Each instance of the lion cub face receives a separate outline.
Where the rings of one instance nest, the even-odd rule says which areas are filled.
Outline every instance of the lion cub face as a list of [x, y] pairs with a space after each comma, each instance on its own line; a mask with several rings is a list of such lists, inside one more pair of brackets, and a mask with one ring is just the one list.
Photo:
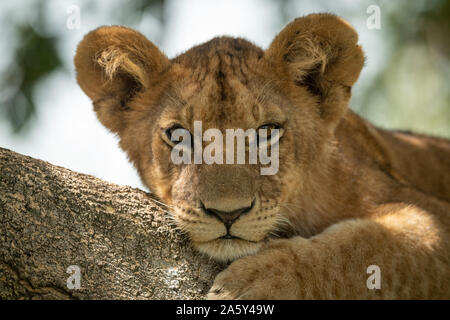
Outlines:
[[[311, 177], [312, 167], [326, 158], [327, 147], [334, 128], [345, 111], [351, 88], [362, 67], [363, 57], [354, 30], [346, 23], [333, 15], [312, 15], [293, 21], [275, 39], [266, 52], [244, 40], [225, 37], [214, 39], [170, 60], [142, 35], [125, 27], [103, 27], [90, 32], [79, 45], [75, 59], [79, 85], [92, 100], [99, 119], [108, 128], [119, 135], [121, 147], [127, 152], [145, 184], [169, 205], [179, 227], [188, 234], [196, 248], [219, 260], [231, 260], [247, 254], [255, 253], [266, 238], [280, 229], [285, 222], [284, 207], [301, 194], [303, 186], [313, 182]], [[255, 135], [247, 137], [241, 149], [246, 151], [243, 163], [232, 151], [237, 152], [240, 143], [228, 139], [227, 132], [232, 129], [254, 130]], [[266, 146], [273, 163], [251, 162], [249, 151], [253, 146], [258, 153]], [[202, 157], [195, 159], [195, 152], [200, 149], [205, 152], [209, 146], [223, 137], [221, 148], [209, 152], [215, 161], [211, 162]], [[184, 140], [187, 159], [182, 163], [175, 163], [173, 156], [176, 149]], [[262, 169], [274, 164], [276, 168], [269, 174], [262, 174]], [[192, 139], [186, 144], [186, 136]], [[185, 134], [181, 140], [179, 133]]]

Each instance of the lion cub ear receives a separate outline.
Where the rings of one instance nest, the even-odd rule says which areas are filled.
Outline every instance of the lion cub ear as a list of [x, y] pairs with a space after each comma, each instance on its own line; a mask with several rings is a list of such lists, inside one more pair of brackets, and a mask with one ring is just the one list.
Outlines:
[[112, 26], [110, 27], [101, 27], [88, 33], [79, 44], [74, 60], [78, 83], [82, 89], [92, 100], [98, 117], [102, 124], [114, 132], [119, 132], [124, 125], [123, 112], [129, 108], [129, 103], [137, 93], [148, 88], [150, 81], [169, 65], [169, 59], [153, 44], [143, 35], [126, 27]]
[[[285, 27], [275, 38], [265, 53], [265, 57], [274, 63], [281, 73], [286, 76], [299, 86], [303, 86], [311, 93], [319, 97], [322, 104], [330, 97], [336, 102], [336, 97], [329, 96], [337, 94], [349, 98], [351, 86], [355, 83], [364, 64], [364, 57], [362, 49], [358, 44], [358, 36], [356, 32], [346, 21], [332, 14], [313, 14], [296, 19]], [[323, 116], [337, 117], [344, 110], [327, 110], [323, 109]]]

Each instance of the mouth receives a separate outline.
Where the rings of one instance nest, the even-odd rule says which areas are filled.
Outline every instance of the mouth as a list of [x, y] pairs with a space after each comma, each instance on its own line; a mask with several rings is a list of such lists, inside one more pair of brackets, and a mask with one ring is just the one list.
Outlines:
[[228, 234], [225, 235], [220, 237], [212, 240], [210, 241], [225, 240], [232, 240], [253, 243], [258, 243], [261, 241], [254, 241], [250, 240], [235, 236]]
[[216, 239], [204, 242], [193, 242], [194, 247], [201, 252], [207, 255], [216, 260], [221, 261], [227, 262], [232, 261], [243, 256], [254, 254], [258, 251], [262, 244], [262, 241], [255, 241], [247, 240], [237, 237], [229, 235], [225, 235]]
[[235, 236], [229, 235], [231, 234], [227, 234], [217, 239], [228, 239], [226, 240], [233, 239], [238, 239], [242, 240], [244, 239]]
[[[269, 237], [270, 232], [277, 223], [276, 211], [268, 205], [263, 206], [257, 201], [253, 200], [255, 203], [255, 212], [259, 210], [266, 210], [263, 214], [247, 215], [242, 215], [232, 223], [228, 223], [220, 218], [224, 218], [217, 213], [219, 217], [203, 212], [201, 207], [195, 207], [196, 210], [191, 209], [196, 215], [200, 221], [201, 225], [191, 223], [193, 218], [187, 217], [186, 210], [180, 209], [175, 217], [189, 237], [189, 239], [194, 248], [213, 259], [221, 261], [232, 261], [243, 256], [255, 254], [263, 245]], [[219, 213], [224, 215], [224, 211]]]

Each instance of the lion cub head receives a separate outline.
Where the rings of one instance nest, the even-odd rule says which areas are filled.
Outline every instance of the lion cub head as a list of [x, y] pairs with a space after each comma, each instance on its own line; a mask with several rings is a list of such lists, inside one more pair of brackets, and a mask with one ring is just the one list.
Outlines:
[[[75, 59], [78, 83], [93, 102], [94, 108], [101, 123], [120, 137], [120, 143], [137, 169], [144, 183], [170, 206], [179, 227], [187, 233], [196, 248], [219, 260], [229, 260], [256, 252], [265, 239], [280, 228], [285, 221], [285, 205], [305, 196], [308, 185], [314, 183], [315, 168], [327, 159], [328, 151], [332, 146], [333, 131], [346, 110], [351, 87], [358, 77], [363, 64], [363, 53], [357, 42], [357, 34], [346, 22], [331, 14], [313, 14], [293, 21], [280, 32], [266, 51], [245, 40], [226, 37], [217, 38], [195, 47], [172, 59], [168, 59], [158, 48], [138, 32], [120, 26], [102, 27], [87, 34], [78, 47]], [[278, 133], [274, 142], [278, 146], [278, 163], [274, 174], [261, 174], [261, 168], [268, 164], [244, 162], [174, 163], [172, 156], [173, 148], [181, 141], [177, 131], [194, 135], [194, 123], [201, 123], [200, 135], [210, 129], [225, 135], [228, 129], [256, 130], [257, 149], [261, 147], [258, 128], [267, 130], [266, 143], [273, 131]], [[204, 149], [218, 137], [203, 137], [196, 146]], [[233, 140], [228, 143], [224, 137], [224, 150], [220, 157], [226, 157]], [[246, 141], [245, 151], [249, 148], [250, 135]], [[217, 160], [218, 152], [211, 154]]]

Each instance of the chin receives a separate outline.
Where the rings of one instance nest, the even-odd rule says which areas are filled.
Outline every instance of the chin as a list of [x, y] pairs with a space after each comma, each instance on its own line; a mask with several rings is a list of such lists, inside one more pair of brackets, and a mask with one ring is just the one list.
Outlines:
[[244, 256], [249, 255], [255, 254], [260, 248], [263, 242], [254, 242], [241, 239], [216, 239], [211, 241], [205, 242], [193, 242], [193, 246], [200, 252], [205, 254], [218, 261], [225, 262], [229, 262]]

